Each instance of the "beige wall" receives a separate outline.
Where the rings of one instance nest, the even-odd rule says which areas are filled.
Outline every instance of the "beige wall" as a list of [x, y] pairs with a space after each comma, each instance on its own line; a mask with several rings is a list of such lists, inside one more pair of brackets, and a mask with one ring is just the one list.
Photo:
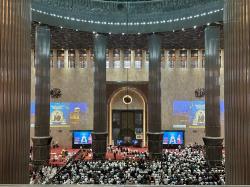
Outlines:
[[[71, 130], [81, 130], [93, 129], [93, 64], [88, 64], [87, 68], [79, 69], [81, 68], [69, 68], [65, 65], [63, 69], [51, 68], [51, 88], [61, 88], [63, 96], [59, 99], [53, 100], [50, 101], [67, 102], [86, 102], [88, 105], [88, 110], [86, 116], [85, 123], [79, 126], [71, 125], [68, 127], [51, 127], [51, 134], [54, 140], [64, 147], [71, 147]], [[204, 80], [205, 74], [204, 68], [189, 68], [191, 67], [183, 68], [176, 67], [171, 69], [168, 67], [167, 62], [162, 62], [162, 80], [161, 84], [162, 90], [162, 130], [172, 129], [173, 124], [185, 124], [188, 122], [182, 117], [172, 115], [172, 106], [174, 100], [198, 100], [194, 95], [194, 90], [198, 88], [204, 88]], [[143, 56], [142, 69], [136, 69], [132, 62], [130, 69], [123, 69], [125, 68], [115, 69], [111, 68], [107, 69], [107, 81], [113, 81], [126, 82], [127, 80], [132, 81], [148, 81], [148, 68], [145, 62], [145, 58]], [[204, 128], [185, 128], [186, 134], [185, 139], [187, 144], [196, 142], [203, 143], [202, 138], [204, 135]], [[126, 105], [122, 103], [122, 98], [116, 97], [114, 103], [113, 108], [118, 109], [126, 109]], [[224, 99], [224, 69], [221, 68], [221, 77], [220, 81], [221, 85], [221, 99]], [[31, 92], [32, 94], [31, 98], [33, 102], [35, 95], [34, 91], [35, 81], [34, 66], [32, 69], [32, 88]], [[136, 96], [134, 96], [135, 101], [134, 105], [128, 106], [134, 109], [140, 108], [142, 100]], [[33, 135], [34, 128], [31, 127], [31, 138]], [[224, 136], [224, 130], [222, 130], [222, 136]], [[224, 124], [222, 124], [222, 129], [224, 129]], [[31, 62], [34, 63], [33, 57]], [[124, 93], [120, 93], [122, 97]], [[223, 67], [224, 62], [222, 62], [222, 67]]]
[[[141, 97], [136, 93], [132, 91], [128, 90], [123, 90], [125, 91], [121, 91], [116, 95], [114, 96], [111, 105], [113, 110], [143, 110], [143, 101]], [[123, 97], [126, 95], [130, 95], [132, 98], [132, 103], [127, 105], [123, 103]]]
[[[162, 92], [162, 130], [173, 129], [173, 124], [177, 125], [182, 124], [187, 125], [188, 123], [187, 118], [172, 115], [173, 108], [173, 104], [174, 100], [201, 100], [195, 97], [194, 91], [198, 88], [204, 88], [205, 84], [205, 72], [204, 68], [190, 69], [185, 69], [177, 68], [175, 69], [162, 69], [162, 80], [161, 84]], [[187, 144], [196, 142], [203, 145], [202, 137], [204, 136], [204, 128], [187, 128], [185, 129], [186, 133], [185, 138]], [[221, 100], [225, 99], [224, 98], [224, 71], [221, 67], [221, 76], [220, 80], [221, 88]], [[222, 124], [222, 136], [224, 136], [224, 124]], [[204, 100], [204, 98], [201, 99]]]

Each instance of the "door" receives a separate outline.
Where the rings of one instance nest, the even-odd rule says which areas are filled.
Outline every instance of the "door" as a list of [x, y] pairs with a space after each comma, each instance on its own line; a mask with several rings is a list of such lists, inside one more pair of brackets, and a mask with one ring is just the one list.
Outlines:
[[112, 113], [112, 135], [114, 142], [115, 145], [119, 144], [119, 142], [122, 142], [127, 144], [132, 143], [133, 140], [136, 140], [136, 136], [137, 134], [142, 132], [143, 130], [143, 110], [113, 110]]

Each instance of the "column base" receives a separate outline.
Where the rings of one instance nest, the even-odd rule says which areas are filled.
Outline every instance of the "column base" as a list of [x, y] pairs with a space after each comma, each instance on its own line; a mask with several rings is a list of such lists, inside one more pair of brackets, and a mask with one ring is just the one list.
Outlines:
[[223, 147], [222, 142], [223, 142], [223, 138], [219, 137], [203, 137], [203, 139], [205, 146], [205, 154], [206, 160], [209, 166], [212, 167], [217, 166], [222, 164], [222, 151]]
[[162, 149], [163, 133], [161, 132], [149, 132], [147, 133], [148, 137], [148, 150], [151, 158], [153, 159], [157, 159], [162, 157]]
[[108, 133], [106, 132], [92, 132], [92, 145], [93, 159], [97, 160], [104, 159], [105, 159], [107, 146], [107, 137]]
[[50, 145], [52, 138], [51, 136], [46, 136], [48, 137], [34, 137], [32, 138], [33, 144], [33, 165], [37, 166], [42, 165], [48, 162], [50, 158]]

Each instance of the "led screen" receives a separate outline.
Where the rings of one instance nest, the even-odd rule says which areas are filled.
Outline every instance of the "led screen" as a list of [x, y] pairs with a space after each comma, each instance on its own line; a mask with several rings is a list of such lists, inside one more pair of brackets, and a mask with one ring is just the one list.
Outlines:
[[[87, 103], [81, 102], [51, 102], [50, 105], [50, 125], [53, 126], [58, 126], [74, 124], [84, 124], [86, 119], [87, 119], [87, 115], [88, 107]], [[35, 102], [32, 102], [31, 105], [31, 125], [34, 125], [35, 121]]]
[[[196, 126], [204, 126], [205, 124], [205, 101], [203, 100], [195, 100], [191, 101], [187, 100], [188, 101], [183, 100], [173, 101], [173, 116], [178, 116], [182, 117], [182, 121], [184, 121], [185, 118], [188, 123], [187, 124], [187, 125]], [[220, 101], [220, 108], [221, 120], [223, 123], [224, 119], [224, 101]]]
[[124, 144], [124, 141], [123, 140], [119, 140], [118, 138], [117, 142], [117, 146], [118, 144], [119, 146]]
[[168, 145], [183, 145], [184, 143], [184, 131], [165, 131], [163, 135], [163, 144]]
[[91, 131], [73, 131], [73, 143], [76, 145], [91, 144], [92, 144], [92, 140]]

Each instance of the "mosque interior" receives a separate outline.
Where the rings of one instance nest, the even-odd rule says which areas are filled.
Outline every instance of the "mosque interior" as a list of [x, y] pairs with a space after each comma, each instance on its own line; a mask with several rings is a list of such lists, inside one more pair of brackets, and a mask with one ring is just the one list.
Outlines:
[[249, 41], [250, 0], [82, 0], [0, 0], [0, 177], [0, 184], [40, 184], [151, 185], [250, 185], [250, 150], [249, 115], [249, 58], [250, 54]]

